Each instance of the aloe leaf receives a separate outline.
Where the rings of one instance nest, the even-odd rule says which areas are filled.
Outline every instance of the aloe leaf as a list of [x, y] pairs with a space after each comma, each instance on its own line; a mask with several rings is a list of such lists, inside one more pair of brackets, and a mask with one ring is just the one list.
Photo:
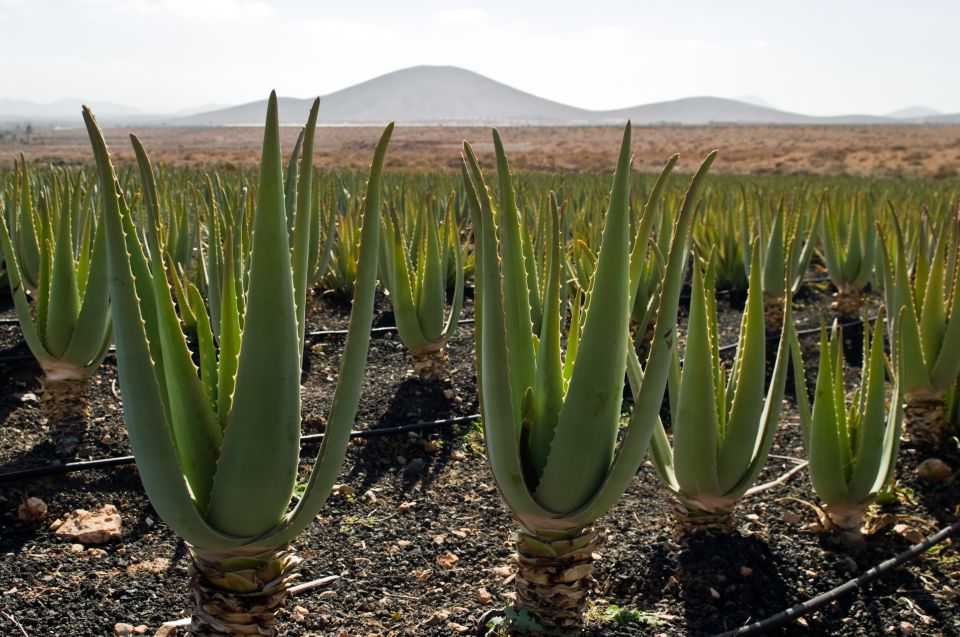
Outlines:
[[844, 462], [839, 429], [846, 427], [843, 405], [836, 405], [833, 353], [836, 348], [836, 339], [831, 342], [827, 340], [826, 331], [823, 327], [821, 333], [821, 347], [822, 357], [817, 380], [810, 432], [809, 467], [811, 482], [817, 494], [827, 505], [846, 504], [848, 500], [848, 493]]
[[498, 132], [494, 129], [493, 134], [500, 194], [500, 203], [497, 218], [498, 239], [501, 246], [500, 266], [491, 264], [492, 268], [502, 269], [502, 280], [497, 284], [502, 286], [504, 321], [511, 394], [514, 411], [514, 419], [519, 425], [521, 398], [526, 389], [534, 385], [535, 357], [531, 316], [530, 295], [520, 233], [519, 212], [516, 205], [513, 185], [509, 167]]
[[106, 245], [106, 235], [102, 223], [97, 225], [83, 298], [70, 344], [63, 356], [65, 360], [74, 361], [85, 365], [100, 364], [106, 352], [106, 344], [111, 327]]
[[[507, 347], [504, 289], [501, 277], [499, 252], [497, 243], [495, 215], [475, 156], [469, 144], [464, 143], [463, 156], [477, 193], [480, 206], [480, 226], [475, 229], [480, 246], [478, 255], [482, 260], [478, 271], [482, 276], [477, 285], [480, 290], [483, 336], [479, 340], [478, 365], [481, 407], [487, 456], [494, 479], [503, 498], [520, 521], [529, 528], [550, 528], [555, 516], [537, 503], [528, 490], [520, 455], [521, 409], [521, 394], [516, 397], [511, 384], [517, 382], [511, 378]], [[504, 246], [505, 251], [513, 250], [515, 259], [519, 254], [518, 241]]]
[[432, 211], [425, 211], [424, 216], [429, 213], [431, 218], [425, 221], [425, 243], [423, 250], [419, 275], [422, 281], [420, 285], [417, 311], [422, 332], [425, 339], [432, 343], [442, 342], [444, 312], [446, 297], [446, 264], [441, 258], [437, 225], [434, 220]]
[[533, 391], [535, 420], [526, 451], [531, 474], [538, 481], [545, 467], [564, 400], [564, 385], [562, 371], [560, 340], [561, 319], [560, 290], [560, 279], [561, 253], [558, 206], [555, 196], [551, 191], [548, 224], [547, 280], [544, 291], [543, 318], [540, 334], [535, 386]]
[[688, 324], [684, 361], [676, 406], [676, 418], [673, 423], [674, 465], [677, 481], [683, 491], [690, 494], [722, 495], [718, 476], [718, 416], [714, 398], [717, 394], [709, 333], [709, 314], [706, 303], [703, 276], [699, 265], [694, 265], [690, 313]]
[[[642, 384], [634, 396], [634, 410], [622, 441], [616, 452], [604, 482], [589, 502], [567, 517], [568, 524], [582, 526], [594, 521], [616, 503], [642, 463], [654, 428], [657, 422], [675, 344], [676, 320], [683, 277], [690, 250], [692, 225], [698, 211], [698, 203], [707, 173], [718, 153], [713, 150], [704, 160], [690, 181], [679, 211], [673, 220], [674, 224], [657, 314], [655, 331]], [[637, 356], [631, 351], [628, 358]]]
[[376, 147], [363, 203], [363, 215], [356, 282], [349, 326], [325, 436], [303, 495], [292, 511], [284, 515], [282, 523], [260, 540], [280, 544], [287, 543], [308, 525], [323, 505], [340, 471], [349, 441], [349, 436], [359, 402], [373, 318], [374, 294], [376, 289], [380, 231], [381, 177], [386, 152], [394, 127], [392, 123], [385, 128]]
[[108, 266], [117, 351], [118, 373], [122, 393], [128, 399], [124, 401], [124, 418], [141, 479], [152, 505], [171, 530], [197, 548], [239, 545], [242, 540], [224, 535], [211, 528], [197, 510], [193, 497], [183, 476], [167, 419], [168, 415], [160, 390], [143, 320], [131, 260], [135, 255], [128, 254], [115, 182], [114, 171], [100, 130], [89, 109], [84, 108], [83, 115], [94, 152], [100, 179], [101, 197], [107, 240]]
[[[763, 434], [761, 415], [764, 407], [764, 385], [766, 370], [765, 352], [766, 346], [764, 311], [762, 296], [765, 289], [761, 287], [761, 277], [766, 275], [766, 269], [760, 274], [760, 242], [754, 242], [750, 281], [742, 331], [738, 345], [736, 366], [733, 371], [735, 381], [727, 428], [718, 455], [718, 475], [721, 488], [725, 492], [731, 489], [742, 477], [744, 470], [750, 463], [757, 451]], [[780, 275], [785, 278], [785, 272], [781, 268]], [[776, 236], [775, 229], [772, 236]]]
[[303, 135], [302, 150], [298, 179], [295, 218], [293, 222], [293, 252], [292, 256], [294, 293], [300, 350], [302, 355], [304, 345], [306, 317], [306, 296], [311, 250], [313, 195], [313, 161], [315, 133], [320, 99], [316, 98], [311, 107]]
[[226, 426], [210, 502], [209, 520], [218, 528], [233, 535], [255, 536], [268, 532], [282, 519], [293, 491], [298, 463], [300, 428], [300, 353], [287, 220], [285, 213], [276, 94], [273, 92], [268, 104], [250, 267], [249, 282], [234, 395]]
[[[548, 509], [564, 513], [574, 510], [591, 499], [605, 479], [613, 457], [618, 429], [627, 348], [629, 344], [630, 259], [629, 206], [631, 155], [631, 127], [628, 122], [624, 132], [608, 209], [605, 218], [600, 253], [592, 284], [591, 301], [584, 324], [576, 362], [554, 433], [554, 440], [534, 497]], [[578, 466], [578, 471], [570, 471], [570, 466]]]
[[861, 418], [853, 471], [849, 483], [850, 498], [855, 502], [862, 502], [868, 497], [873, 489], [887, 452], [884, 443], [887, 432], [887, 418], [885, 400], [885, 373], [884, 352], [883, 311], [877, 317], [876, 329], [871, 343], [866, 343], [869, 347], [864, 351], [865, 359], [865, 368], [860, 390], [865, 394], [865, 407], [860, 414]]

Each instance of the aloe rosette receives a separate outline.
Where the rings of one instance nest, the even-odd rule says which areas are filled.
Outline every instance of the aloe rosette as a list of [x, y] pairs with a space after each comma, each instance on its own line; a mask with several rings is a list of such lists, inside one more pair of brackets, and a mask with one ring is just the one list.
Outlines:
[[878, 233], [875, 224], [875, 215], [868, 209], [861, 211], [853, 211], [848, 214], [843, 212], [826, 210], [821, 228], [822, 255], [830, 279], [836, 288], [832, 307], [840, 317], [858, 318], [863, 305], [863, 290], [872, 281], [877, 253]]
[[[380, 174], [393, 125], [388, 126], [376, 147], [365, 200], [356, 289], [348, 334], [325, 437], [302, 496], [292, 503], [298, 468], [301, 408], [300, 381], [303, 324], [298, 308], [304, 303], [310, 205], [296, 205], [291, 244], [285, 208], [276, 95], [271, 94], [268, 106], [256, 206], [252, 223], [248, 289], [242, 314], [228, 275], [221, 298], [209, 302], [222, 302], [220, 335], [214, 339], [202, 298], [190, 307], [197, 315], [200, 370], [193, 364], [160, 258], [147, 258], [118, 185], [102, 134], [89, 110], [83, 112], [100, 175], [119, 378], [127, 430], [146, 492], [161, 519], [188, 544], [193, 558], [191, 588], [194, 604], [190, 633], [195, 635], [276, 634], [274, 613], [284, 600], [299, 559], [289, 544], [311, 521], [325, 501], [342, 464], [359, 398], [372, 320], [379, 236]], [[307, 128], [297, 190], [310, 183], [316, 103]]]
[[[682, 367], [676, 352], [670, 382], [672, 445], [662, 424], [655, 426], [652, 441], [653, 460], [658, 473], [673, 496], [672, 509], [681, 533], [700, 528], [714, 528], [729, 532], [735, 528], [733, 507], [754, 483], [765, 463], [777, 428], [789, 361], [789, 349], [792, 321], [789, 294], [783, 301], [781, 337], [768, 390], [764, 395], [766, 364], [766, 341], [759, 241], [755, 241], [752, 251], [750, 284], [736, 352], [729, 375], [721, 360], [717, 324], [714, 265], [710, 258], [705, 275], [698, 264], [694, 264], [690, 311]], [[638, 365], [630, 366], [633, 387], [639, 387], [642, 380]]]
[[920, 233], [915, 237], [917, 254], [913, 272], [908, 272], [907, 246], [898, 220], [894, 215], [895, 253], [889, 248], [886, 241], [881, 241], [885, 299], [890, 325], [890, 349], [894, 353], [893, 362], [900, 381], [905, 405], [905, 433], [912, 441], [935, 445], [941, 443], [946, 417], [946, 396], [960, 374], [960, 278], [957, 274], [960, 257], [960, 219], [955, 217], [941, 231], [932, 247], [927, 246]]
[[[442, 378], [447, 357], [443, 347], [456, 330], [463, 303], [464, 277], [462, 254], [459, 243], [459, 230], [454, 218], [452, 206], [447, 206], [443, 223], [439, 228], [431, 211], [421, 211], [412, 235], [408, 236], [403, 222], [395, 211], [391, 211], [383, 221], [384, 235], [382, 239], [383, 282], [390, 295], [399, 337], [411, 353], [414, 371], [424, 380], [434, 380]], [[455, 261], [455, 283], [451, 305], [447, 311], [446, 281], [449, 252], [453, 253]]]
[[595, 522], [617, 501], [643, 461], [666, 385], [681, 285], [689, 248], [694, 206], [703, 178], [716, 154], [710, 154], [693, 179], [674, 229], [659, 306], [654, 341], [634, 411], [619, 447], [622, 390], [630, 345], [629, 325], [632, 302], [629, 214], [631, 128], [628, 123], [623, 138], [603, 230], [602, 243], [586, 309], [573, 315], [576, 326], [569, 331], [565, 356], [561, 354], [561, 243], [557, 207], [552, 205], [547, 234], [547, 280], [543, 293], [542, 325], [538, 335], [534, 332], [517, 206], [510, 171], [499, 135], [493, 131], [499, 186], [499, 205], [494, 205], [469, 144], [463, 145], [469, 193], [475, 193], [474, 218], [479, 220], [478, 292], [481, 310], [477, 356], [481, 408], [488, 460], [500, 493], [520, 526], [517, 541], [519, 571], [516, 578], [517, 604], [547, 631], [572, 632], [579, 630], [593, 567], [592, 556], [597, 536]]
[[16, 195], [20, 216], [9, 219], [0, 218], [0, 236], [17, 317], [25, 341], [43, 371], [40, 404], [58, 456], [73, 457], [82, 446], [89, 416], [87, 390], [89, 381], [104, 359], [111, 340], [110, 304], [108, 294], [106, 243], [102, 224], [96, 224], [92, 214], [80, 214], [86, 191], [81, 174], [56, 179], [50, 197], [42, 196], [39, 210], [33, 207], [27, 168], [24, 162], [19, 171], [21, 177]]
[[862, 378], [848, 405], [843, 376], [842, 336], [835, 321], [829, 337], [825, 325], [821, 328], [820, 360], [812, 413], [809, 404], [799, 344], [795, 338], [792, 343], [799, 410], [807, 449], [811, 484], [819, 499], [824, 503], [827, 524], [858, 542], [862, 540], [862, 526], [866, 509], [893, 479], [899, 448], [902, 412], [899, 398], [899, 375], [895, 378], [892, 399], [888, 407], [886, 400], [886, 369], [884, 357], [884, 323], [882, 312], [873, 336], [868, 323], [864, 328]]

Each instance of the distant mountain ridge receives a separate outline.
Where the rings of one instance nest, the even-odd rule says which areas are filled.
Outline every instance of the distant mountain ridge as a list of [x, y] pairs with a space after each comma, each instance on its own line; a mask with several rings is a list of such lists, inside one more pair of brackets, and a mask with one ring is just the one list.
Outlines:
[[[810, 116], [776, 109], [751, 96], [747, 101], [708, 96], [692, 97], [603, 111], [589, 110], [546, 99], [514, 88], [472, 71], [452, 66], [416, 66], [385, 74], [321, 97], [319, 123], [327, 125], [379, 125], [391, 120], [403, 125], [619, 125], [629, 118], [636, 125], [678, 124], [684, 125], [733, 124], [805, 124], [960, 123], [960, 113], [945, 115], [931, 109], [915, 106], [882, 116], [864, 115]], [[104, 123], [131, 123], [173, 126], [217, 126], [262, 125], [266, 106], [266, 99], [243, 104], [209, 110], [191, 109], [168, 115], [149, 115], [117, 104], [93, 103], [94, 111]], [[79, 100], [62, 100], [49, 105], [33, 105], [33, 119], [78, 122]], [[302, 124], [313, 99], [282, 97], [278, 101], [281, 124]], [[30, 103], [11, 100], [0, 100], [0, 122], [22, 121], [30, 116]]]

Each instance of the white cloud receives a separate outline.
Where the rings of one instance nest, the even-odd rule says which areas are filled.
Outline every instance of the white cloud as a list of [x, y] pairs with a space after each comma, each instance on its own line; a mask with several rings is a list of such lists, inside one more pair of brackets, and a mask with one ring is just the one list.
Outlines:
[[376, 24], [357, 21], [329, 20], [308, 19], [299, 20], [289, 23], [290, 27], [304, 31], [312, 35], [330, 39], [349, 41], [360, 41], [367, 39], [381, 38], [388, 34]]
[[263, 19], [271, 16], [273, 11], [269, 4], [262, 0], [127, 0], [118, 6], [119, 11], [151, 16], [167, 14], [182, 18], [201, 19], [213, 18], [238, 20], [249, 19]]
[[446, 24], [474, 24], [484, 22], [489, 18], [489, 13], [483, 9], [465, 8], [459, 8], [450, 10], [434, 13], [433, 18], [438, 22]]
[[767, 40], [757, 40], [752, 42], [751, 47], [755, 49], [764, 49], [769, 48], [770, 44]]
[[681, 39], [677, 39], [667, 40], [662, 43], [669, 48], [695, 50], [702, 50], [714, 48], [714, 45], [710, 42], [703, 40], [692, 38], [685, 38]]
[[612, 26], [614, 27], [591, 28], [586, 33], [587, 39], [608, 42], [619, 42], [629, 39], [632, 35], [630, 30], [622, 26]]

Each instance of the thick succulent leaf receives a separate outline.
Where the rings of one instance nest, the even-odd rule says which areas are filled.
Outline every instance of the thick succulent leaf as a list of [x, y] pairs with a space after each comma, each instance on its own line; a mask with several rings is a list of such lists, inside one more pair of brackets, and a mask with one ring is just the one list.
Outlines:
[[[680, 291], [691, 245], [691, 232], [705, 178], [718, 152], [713, 150], [705, 159], [691, 180], [678, 213], [674, 218], [674, 229], [671, 235], [666, 270], [660, 296], [655, 332], [647, 365], [639, 390], [634, 393], [634, 410], [621, 443], [617, 450], [604, 482], [590, 501], [566, 518], [568, 528], [592, 523], [614, 505], [638, 470], [646, 453], [651, 434], [657, 422], [675, 344], [676, 321]], [[630, 348], [627, 358], [636, 358], [636, 353]], [[640, 368], [638, 360], [635, 367]]]
[[106, 245], [106, 236], [103, 223], [97, 225], [83, 298], [70, 344], [63, 356], [64, 360], [72, 361], [84, 365], [100, 364], [105, 354], [111, 328]]
[[242, 331], [236, 383], [211, 496], [209, 521], [228, 534], [253, 537], [266, 533], [280, 523], [288, 506], [295, 482], [299, 455], [300, 419], [300, 352], [287, 219], [285, 211], [276, 93], [271, 93], [268, 105], [253, 233], [248, 292]]
[[304, 130], [301, 155], [296, 192], [297, 197], [295, 215], [293, 222], [293, 250], [292, 257], [294, 292], [298, 328], [299, 348], [301, 355], [304, 347], [306, 306], [306, 298], [308, 282], [308, 273], [311, 257], [311, 244], [313, 217], [313, 186], [313, 161], [315, 133], [320, 99], [316, 97], [309, 112], [307, 125]]
[[404, 238], [402, 225], [395, 212], [391, 212], [390, 217], [382, 221], [384, 235], [381, 239], [387, 274], [385, 283], [390, 292], [394, 311], [394, 317], [401, 340], [407, 348], [414, 352], [422, 351], [430, 346], [430, 342], [423, 333], [411, 281], [411, 267], [408, 257], [408, 251]]
[[[480, 349], [477, 354], [480, 392], [480, 407], [483, 419], [487, 456], [494, 479], [503, 498], [518, 520], [528, 529], [564, 528], [565, 520], [554, 521], [555, 515], [541, 507], [531, 495], [527, 485], [519, 447], [522, 403], [515, 406], [509, 370], [503, 288], [494, 212], [477, 160], [469, 144], [464, 143], [463, 154], [471, 180], [478, 196], [480, 225], [475, 230], [476, 240], [480, 242], [478, 256], [481, 260], [477, 272], [482, 278], [477, 281], [481, 301], [483, 334], [479, 341]], [[512, 249], [518, 254], [519, 244], [514, 242]]]
[[138, 289], [135, 285], [131, 259], [143, 260], [143, 253], [129, 255], [115, 185], [115, 175], [101, 132], [89, 110], [85, 108], [83, 114], [94, 152], [100, 179], [101, 197], [107, 241], [108, 266], [117, 351], [118, 373], [121, 391], [124, 396], [124, 418], [141, 479], [151, 503], [165, 523], [178, 535], [197, 548], [238, 546], [243, 540], [226, 536], [211, 528], [197, 510], [193, 497], [184, 478], [167, 419], [167, 414], [147, 340], [147, 334], [141, 312], [149, 309], [147, 305], [138, 303]]
[[80, 308], [79, 292], [76, 275], [76, 265], [73, 258], [71, 220], [68, 211], [63, 210], [56, 221], [56, 234], [54, 238], [50, 277], [49, 300], [45, 330], [45, 343], [48, 350], [54, 357], [61, 358], [69, 346], [75, 327]]
[[824, 327], [821, 336], [821, 361], [817, 380], [810, 431], [809, 454], [809, 470], [812, 485], [819, 498], [829, 506], [847, 504], [849, 500], [839, 428], [846, 428], [843, 405], [836, 405], [833, 353], [837, 343], [828, 341]]
[[[960, 276], [956, 272], [952, 278], [947, 281], [952, 281], [949, 299], [950, 307], [946, 318], [947, 322], [940, 347], [930, 377], [932, 385], [937, 388], [947, 388], [960, 373], [960, 320]], [[956, 263], [951, 261], [951, 268], [956, 270]], [[956, 254], [952, 259], [957, 259]]]
[[564, 400], [564, 394], [560, 342], [562, 316], [560, 301], [560, 287], [561, 247], [558, 204], [551, 191], [548, 224], [548, 246], [547, 259], [548, 276], [544, 290], [543, 315], [539, 343], [536, 378], [533, 394], [534, 421], [529, 435], [525, 456], [535, 483], [539, 480], [545, 467]]
[[509, 165], [498, 132], [494, 130], [493, 135], [496, 157], [500, 196], [497, 220], [498, 239], [501, 245], [499, 264], [491, 266], [502, 272], [498, 285], [502, 286], [504, 321], [508, 362], [509, 380], [515, 420], [519, 424], [521, 399], [527, 388], [533, 386], [535, 373], [535, 354], [528, 283], [520, 233], [520, 222]]
[[[865, 351], [865, 368], [860, 390], [865, 398], [865, 407], [862, 413], [855, 452], [853, 469], [849, 483], [849, 495], [852, 502], [862, 502], [869, 496], [877, 481], [878, 474], [885, 475], [885, 460], [889, 451], [884, 444], [887, 434], [887, 417], [885, 401], [885, 372], [884, 349], [883, 314], [881, 310], [876, 323], [877, 327], [872, 339], [872, 345], [868, 340]], [[869, 327], [865, 325], [865, 331], [869, 332]], [[896, 409], [895, 403], [890, 408]]]
[[433, 343], [441, 342], [444, 325], [444, 315], [446, 296], [446, 262], [441, 259], [438, 230], [430, 211], [431, 218], [425, 221], [425, 243], [423, 249], [419, 275], [422, 282], [419, 290], [418, 307], [419, 322], [425, 339]]
[[[766, 344], [764, 310], [762, 297], [766, 287], [761, 289], [759, 242], [755, 242], [752, 259], [751, 274], [742, 332], [738, 344], [736, 366], [732, 373], [736, 379], [726, 431], [718, 455], [718, 476], [722, 491], [728, 491], [741, 480], [745, 471], [757, 453], [765, 430], [761, 416], [764, 406], [764, 385], [766, 369]], [[780, 274], [786, 276], [781, 267]], [[779, 239], [782, 246], [782, 234]]]
[[380, 232], [381, 178], [386, 151], [394, 126], [391, 122], [385, 129], [376, 147], [363, 202], [363, 213], [355, 290], [349, 326], [325, 436], [303, 495], [293, 510], [284, 516], [281, 524], [259, 540], [272, 546], [285, 545], [311, 522], [326, 500], [342, 466], [360, 397], [373, 317], [374, 295], [376, 290]]
[[720, 496], [722, 492], [718, 478], [718, 417], [715, 398], [717, 393], [709, 332], [709, 316], [704, 295], [703, 276], [699, 266], [695, 264], [691, 294], [691, 303], [683, 365], [676, 410], [676, 419], [673, 423], [674, 466], [677, 482], [685, 494]]
[[584, 323], [576, 362], [554, 434], [554, 438], [535, 497], [545, 508], [562, 513], [573, 511], [590, 500], [605, 479], [613, 457], [618, 429], [627, 349], [630, 342], [628, 329], [630, 310], [629, 207], [631, 156], [631, 127], [629, 122], [625, 129], [605, 220], [599, 257], [592, 284], [591, 300]]

